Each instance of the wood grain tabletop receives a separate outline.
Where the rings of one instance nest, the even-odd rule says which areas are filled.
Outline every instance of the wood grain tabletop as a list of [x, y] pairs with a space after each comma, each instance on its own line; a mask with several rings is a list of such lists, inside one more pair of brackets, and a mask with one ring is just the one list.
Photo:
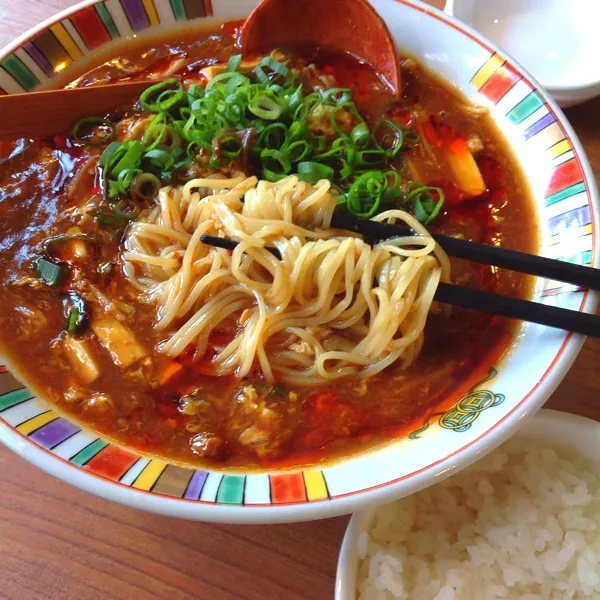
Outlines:
[[[332, 599], [337, 556], [348, 517], [309, 523], [269, 526], [229, 526], [180, 521], [141, 512], [97, 498], [50, 477], [0, 446], [0, 598], [14, 600], [98, 600], [200, 599], [205, 600], [256, 599], [267, 600]], [[600, 420], [600, 340], [588, 340], [572, 368], [548, 403], [548, 407]], [[0, 0], [0, 47], [39, 22], [74, 4], [75, 0]], [[568, 110], [567, 115], [580, 138], [593, 166], [596, 177], [600, 178], [600, 99]], [[443, 5], [443, 0], [430, 0], [430, 4]]]

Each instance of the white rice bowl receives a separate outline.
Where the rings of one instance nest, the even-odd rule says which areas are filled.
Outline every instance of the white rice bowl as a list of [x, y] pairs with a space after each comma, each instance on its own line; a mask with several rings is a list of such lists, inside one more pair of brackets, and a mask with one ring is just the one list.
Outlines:
[[360, 600], [494, 600], [498, 599], [533, 600], [600, 599], [600, 466], [562, 449], [552, 449], [540, 442], [513, 440], [470, 468], [428, 489], [375, 510], [367, 531], [362, 531], [358, 538], [359, 566], [356, 597]]

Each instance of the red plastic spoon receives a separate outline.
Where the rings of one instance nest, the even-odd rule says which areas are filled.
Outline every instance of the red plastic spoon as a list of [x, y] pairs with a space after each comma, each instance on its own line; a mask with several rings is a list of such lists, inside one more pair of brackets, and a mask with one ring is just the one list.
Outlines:
[[398, 56], [392, 37], [385, 23], [367, 0], [262, 0], [258, 7], [251, 13], [240, 30], [240, 44], [245, 55], [253, 55], [265, 50], [293, 45], [306, 44], [325, 46], [354, 55], [373, 66], [390, 87], [397, 98], [401, 92], [401, 74]]

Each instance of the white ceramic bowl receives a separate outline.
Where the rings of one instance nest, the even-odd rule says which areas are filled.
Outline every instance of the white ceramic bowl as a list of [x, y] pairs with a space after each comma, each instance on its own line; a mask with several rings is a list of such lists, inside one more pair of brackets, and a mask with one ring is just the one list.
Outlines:
[[506, 0], [498, 2], [487, 0], [448, 0], [444, 11], [468, 24], [509, 53], [534, 75], [561, 107], [572, 106], [600, 95], [600, 61], [596, 60], [600, 53], [600, 37], [597, 32], [600, 21], [600, 2], [593, 0]]
[[[322, 518], [347, 513], [410, 494], [469, 464], [502, 442], [542, 405], [570, 367], [581, 346], [583, 338], [539, 326], [524, 327], [504, 360], [490, 367], [489, 377], [476, 384], [449, 412], [431, 415], [425, 422], [416, 424], [413, 435], [372, 451], [331, 465], [284, 472], [241, 473], [187, 468], [120, 447], [62, 415], [27, 390], [8, 373], [0, 374], [0, 439], [21, 456], [54, 475], [98, 495], [142, 509], [184, 518], [241, 523], [281, 522]], [[598, 201], [593, 176], [576, 136], [558, 108], [533, 79], [476, 32], [428, 6], [412, 0], [373, 0], [373, 4], [386, 20], [400, 48], [448, 81], [473, 101], [486, 106], [523, 169], [535, 199], [542, 237], [540, 250], [544, 255], [586, 264], [597, 264]], [[98, 45], [113, 38], [143, 35], [147, 30], [170, 27], [198, 16], [200, 23], [244, 18], [258, 0], [143, 0], [89, 0], [39, 26], [0, 52], [0, 88], [9, 94], [29, 91], [49, 82], [53, 74], [94, 51]], [[535, 293], [537, 300], [567, 308], [592, 312], [596, 304], [595, 296], [555, 282], [539, 281]]]
[[[536, 442], [547, 447], [559, 447], [578, 454], [587, 459], [598, 463], [600, 456], [600, 423], [589, 419], [547, 409], [537, 413], [533, 419], [516, 434], [516, 438]], [[374, 513], [374, 508], [353, 515], [350, 521], [341, 547], [337, 570], [335, 590], [335, 600], [356, 600], [356, 582], [359, 565], [359, 560], [357, 552], [359, 536], [364, 531], [370, 527]]]

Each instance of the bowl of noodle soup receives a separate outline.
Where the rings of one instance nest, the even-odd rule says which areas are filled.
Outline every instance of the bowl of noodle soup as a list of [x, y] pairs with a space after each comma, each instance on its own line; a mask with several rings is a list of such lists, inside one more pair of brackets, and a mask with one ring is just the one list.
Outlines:
[[[4, 444], [43, 469], [92, 493], [146, 510], [185, 518], [240, 523], [283, 522], [334, 516], [408, 495], [466, 466], [501, 443], [544, 403], [573, 361], [584, 339], [561, 331], [449, 307], [434, 299], [439, 283], [453, 283], [588, 312], [595, 308], [595, 296], [588, 291], [449, 258], [430, 235], [438, 233], [596, 266], [597, 196], [591, 171], [579, 143], [558, 107], [521, 67], [467, 27], [416, 1], [373, 0], [398, 44], [403, 76], [403, 97], [392, 102], [385, 84], [367, 64], [325, 48], [271, 48], [259, 57], [242, 57], [234, 44], [239, 25], [256, 3], [235, 6], [220, 0], [176, 8], [162, 0], [145, 3], [143, 15], [122, 2], [84, 2], [31, 31], [2, 51], [1, 90], [10, 93], [147, 78], [148, 90], [109, 115], [89, 115], [73, 129], [52, 137], [1, 142], [0, 249], [4, 314], [1, 318], [0, 433]], [[339, 214], [407, 227], [412, 233], [380, 240], [339, 228]]]

